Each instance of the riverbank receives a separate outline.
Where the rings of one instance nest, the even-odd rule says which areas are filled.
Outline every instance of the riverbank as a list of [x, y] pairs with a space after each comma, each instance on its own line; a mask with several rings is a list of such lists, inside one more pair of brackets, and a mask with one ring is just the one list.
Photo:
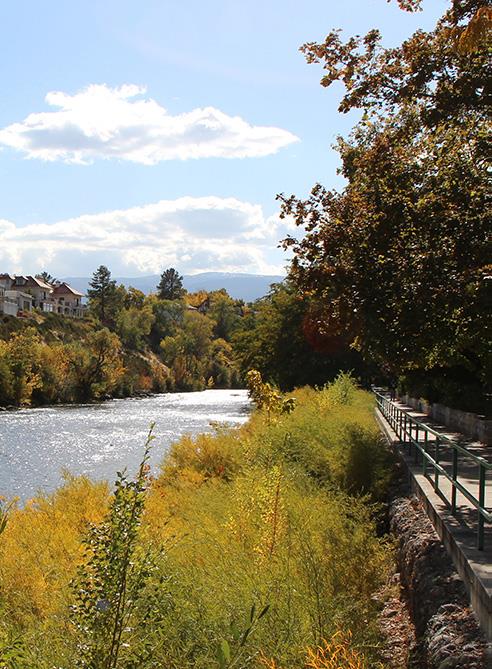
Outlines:
[[[138, 297], [142, 304], [122, 309], [118, 317], [102, 324], [95, 318], [74, 319], [51, 313], [32, 312], [24, 319], [7, 316], [0, 317], [0, 406], [46, 406], [134, 396], [156, 392], [203, 390], [207, 388], [229, 388], [241, 385], [230, 342], [231, 332], [221, 327], [220, 314], [215, 318], [215, 306], [205, 315], [181, 300], [161, 300], [154, 296], [147, 297], [130, 294], [126, 298]], [[210, 302], [236, 308], [230, 298], [220, 292]]]
[[[374, 502], [384, 497], [390, 474], [388, 456], [373, 417], [372, 396], [356, 389], [345, 377], [321, 392], [308, 389], [296, 392], [297, 405], [291, 415], [257, 411], [240, 429], [217, 428], [215, 434], [185, 437], [172, 446], [154, 479], [146, 483], [145, 504], [132, 563], [147, 565], [125, 628], [123, 656], [150, 648], [153, 666], [210, 668], [217, 665], [218, 650], [224, 668], [236, 657], [244, 658], [237, 666], [296, 668], [303, 665], [307, 652], [320, 659], [343, 646], [346, 657], [364, 667], [378, 667], [381, 642], [377, 619], [380, 605], [373, 597], [391, 573], [392, 555], [386, 540], [377, 536]], [[49, 497], [38, 497], [24, 509], [14, 510], [0, 539], [0, 585], [4, 639], [13, 632], [24, 641], [30, 669], [52, 666], [75, 666], [85, 633], [70, 621], [70, 606], [75, 593], [67, 587], [81, 561], [80, 542], [88, 522], [102, 523], [100, 537], [123, 517], [105, 515], [111, 501], [106, 486], [76, 478]], [[102, 599], [98, 594], [84, 629], [91, 629]], [[152, 666], [142, 659], [138, 667]]]
[[0, 406], [7, 407], [48, 406], [63, 404], [76, 404], [102, 400], [108, 398], [133, 396], [141, 393], [160, 392], [173, 389], [170, 370], [152, 350], [133, 350], [123, 344], [117, 334], [99, 326], [94, 321], [64, 318], [55, 314], [34, 314], [30, 319], [17, 323], [18, 319], [4, 316], [0, 323]]

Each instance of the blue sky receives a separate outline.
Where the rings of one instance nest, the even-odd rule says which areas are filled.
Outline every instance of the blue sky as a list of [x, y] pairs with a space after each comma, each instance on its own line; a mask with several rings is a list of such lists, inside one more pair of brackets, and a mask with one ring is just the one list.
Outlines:
[[215, 0], [178, 3], [165, 0], [64, 0], [11, 0], [0, 5], [0, 37], [3, 48], [0, 71], [3, 94], [0, 101], [0, 271], [32, 273], [44, 270], [56, 275], [90, 275], [99, 264], [107, 264], [115, 275], [134, 276], [155, 273], [171, 265], [186, 274], [212, 270], [272, 274], [281, 272], [286, 260], [276, 243], [289, 232], [288, 222], [279, 221], [275, 195], [280, 192], [305, 196], [317, 180], [329, 187], [343, 186], [336, 172], [338, 157], [331, 147], [337, 135], [347, 134], [358, 117], [336, 113], [341, 89], [320, 87], [321, 66], [307, 65], [298, 47], [306, 41], [322, 41], [331, 28], [342, 27], [345, 37], [379, 27], [387, 45], [397, 44], [419, 27], [431, 29], [448, 4], [440, 0], [427, 0], [421, 13], [410, 15], [383, 0], [306, 1], [279, 0]]

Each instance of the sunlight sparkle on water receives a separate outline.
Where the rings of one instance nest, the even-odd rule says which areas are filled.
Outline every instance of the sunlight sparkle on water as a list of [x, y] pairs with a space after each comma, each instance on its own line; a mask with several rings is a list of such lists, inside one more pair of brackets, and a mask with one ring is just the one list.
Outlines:
[[131, 473], [138, 467], [150, 424], [155, 421], [155, 440], [151, 455], [151, 465], [156, 468], [171, 443], [187, 432], [193, 435], [213, 430], [211, 423], [241, 424], [247, 420], [250, 408], [246, 390], [209, 390], [202, 392], [165, 394], [140, 399], [132, 398], [91, 405], [52, 407], [20, 410], [0, 413], [0, 494], [9, 497], [18, 496], [23, 500], [33, 496], [38, 490], [51, 491], [60, 484], [64, 470], [76, 475], [84, 474], [96, 479], [113, 480], [117, 471], [127, 467]]

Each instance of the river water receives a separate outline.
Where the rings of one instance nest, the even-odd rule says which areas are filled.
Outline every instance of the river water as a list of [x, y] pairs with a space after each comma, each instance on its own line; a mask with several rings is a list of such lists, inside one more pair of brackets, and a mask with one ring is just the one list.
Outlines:
[[240, 424], [247, 420], [250, 406], [246, 390], [208, 390], [201, 392], [162, 394], [149, 397], [114, 400], [99, 404], [24, 409], [0, 413], [0, 495], [10, 498], [16, 496], [23, 502], [40, 491], [50, 492], [60, 485], [64, 471], [77, 475], [86, 475], [94, 479], [114, 480], [116, 472], [126, 468], [133, 474], [139, 466], [150, 424], [155, 421], [155, 440], [152, 447], [151, 464], [155, 470], [170, 444], [186, 433], [193, 434], [213, 431], [213, 422]]

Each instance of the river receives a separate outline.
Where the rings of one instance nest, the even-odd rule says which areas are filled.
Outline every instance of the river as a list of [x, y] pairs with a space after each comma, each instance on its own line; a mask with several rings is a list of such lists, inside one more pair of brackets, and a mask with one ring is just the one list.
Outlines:
[[194, 434], [213, 431], [212, 422], [240, 424], [247, 420], [250, 406], [246, 390], [208, 390], [200, 392], [159, 394], [150, 397], [114, 400], [99, 404], [34, 408], [0, 413], [0, 494], [8, 498], [19, 497], [21, 502], [33, 496], [39, 491], [50, 492], [61, 484], [64, 470], [75, 475], [86, 475], [94, 479], [114, 480], [116, 472], [125, 468], [134, 474], [141, 459], [150, 424], [155, 421], [155, 436], [151, 456], [151, 466], [156, 469], [169, 445], [185, 433]]

